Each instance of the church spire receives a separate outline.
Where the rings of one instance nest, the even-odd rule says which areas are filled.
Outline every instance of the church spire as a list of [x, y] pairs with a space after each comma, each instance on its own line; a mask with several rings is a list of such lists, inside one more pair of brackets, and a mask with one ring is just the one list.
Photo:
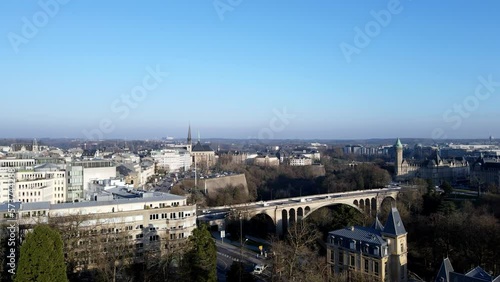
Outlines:
[[192, 143], [191, 135], [191, 131], [190, 122], [189, 125], [188, 132], [187, 143], [190, 144]]

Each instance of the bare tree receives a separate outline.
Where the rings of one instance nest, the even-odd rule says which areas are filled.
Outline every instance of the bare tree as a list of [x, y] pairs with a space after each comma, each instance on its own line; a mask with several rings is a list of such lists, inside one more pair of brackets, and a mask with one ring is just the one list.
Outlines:
[[130, 265], [134, 258], [136, 251], [134, 242], [134, 238], [131, 233], [133, 226], [122, 223], [109, 222], [105, 219], [99, 219], [95, 216], [77, 214], [67, 216], [54, 218], [49, 218], [49, 224], [60, 232], [64, 243], [65, 259], [68, 266], [69, 275], [74, 276], [78, 276], [87, 274], [93, 270], [98, 272], [98, 280], [105, 281], [125, 281], [130, 280], [125, 273], [125, 268]]
[[321, 282], [327, 280], [327, 267], [325, 258], [318, 255], [316, 244], [321, 237], [320, 233], [305, 221], [300, 221], [290, 226], [284, 240], [273, 239], [272, 249], [274, 257], [273, 272], [273, 281], [302, 281]]

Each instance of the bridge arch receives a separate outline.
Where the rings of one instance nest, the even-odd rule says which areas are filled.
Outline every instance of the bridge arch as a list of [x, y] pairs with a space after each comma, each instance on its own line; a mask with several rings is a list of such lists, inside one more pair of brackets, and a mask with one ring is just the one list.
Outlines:
[[282, 213], [281, 222], [277, 221], [278, 230], [279, 230], [281, 226], [281, 229], [282, 233], [280, 234], [286, 234], [286, 233], [288, 229], [289, 223], [288, 219], [289, 219], [288, 215], [288, 211], [287, 209], [283, 209], [281, 213]]
[[308, 215], [311, 211], [311, 208], [308, 206], [306, 206], [305, 209], [304, 217]]
[[296, 213], [294, 208], [293, 208], [289, 210], [289, 225], [291, 225], [295, 223], [296, 223], [297, 219], [296, 221]]
[[304, 209], [301, 207], [300, 206], [297, 210], [297, 220], [301, 220], [304, 216]]
[[312, 213], [317, 210], [324, 207], [339, 205], [346, 205], [354, 208], [360, 212], [363, 213], [364, 211], [357, 206], [348, 202], [329, 202], [331, 203], [326, 203], [322, 205], [319, 205], [315, 207], [308, 213], [303, 217], [305, 218]]
[[253, 230], [255, 234], [250, 234], [256, 236], [266, 238], [264, 237], [268, 234], [275, 234], [276, 232], [276, 223], [270, 215], [265, 212], [261, 212], [252, 216], [249, 221], [250, 227], [251, 225], [251, 230]]

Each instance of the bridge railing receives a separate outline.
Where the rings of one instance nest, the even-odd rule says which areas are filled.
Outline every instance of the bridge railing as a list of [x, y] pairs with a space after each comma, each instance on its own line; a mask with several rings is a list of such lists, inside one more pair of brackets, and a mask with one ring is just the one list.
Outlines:
[[392, 187], [390, 188], [371, 189], [365, 190], [360, 190], [344, 192], [340, 192], [332, 193], [311, 195], [299, 197], [287, 198], [265, 201], [253, 202], [249, 203], [226, 206], [213, 207], [209, 209], [215, 210], [231, 208], [229, 209], [246, 208], [250, 208], [254, 206], [264, 207], [273, 204], [279, 203], [302, 202], [308, 202], [308, 199], [316, 199], [320, 198], [327, 199], [345, 197], [357, 195], [376, 195], [380, 193], [389, 192], [398, 192], [402, 189], [399, 187]]

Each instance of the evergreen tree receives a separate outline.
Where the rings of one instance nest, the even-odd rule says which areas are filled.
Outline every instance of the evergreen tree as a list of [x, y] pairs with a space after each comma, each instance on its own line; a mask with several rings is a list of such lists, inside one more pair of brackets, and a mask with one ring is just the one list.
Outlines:
[[197, 282], [217, 282], [216, 257], [216, 245], [206, 225], [202, 225], [195, 229], [190, 239], [191, 248], [185, 255], [182, 264], [183, 271], [182, 276], [186, 281]]
[[47, 225], [39, 225], [34, 228], [33, 232], [28, 233], [21, 247], [19, 262], [14, 282], [30, 282], [34, 281], [45, 282], [63, 282], [68, 281], [66, 274], [66, 269], [64, 261], [63, 248], [63, 243], [59, 233], [51, 228]]
[[453, 188], [449, 182], [445, 181], [444, 181], [440, 187], [441, 187], [446, 195], [450, 195], [453, 191]]

